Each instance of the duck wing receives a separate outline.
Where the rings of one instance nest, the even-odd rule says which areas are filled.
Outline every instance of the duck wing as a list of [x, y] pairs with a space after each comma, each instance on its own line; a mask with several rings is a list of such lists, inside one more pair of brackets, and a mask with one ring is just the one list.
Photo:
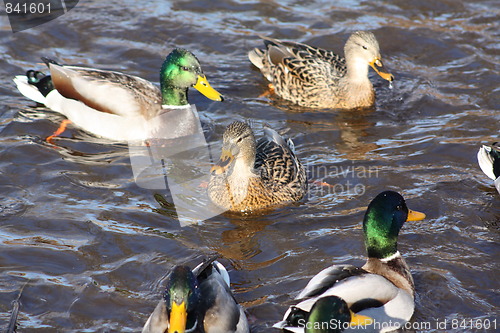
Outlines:
[[[308, 313], [317, 300], [323, 297], [334, 295], [344, 299], [352, 311], [373, 318], [374, 322], [385, 327], [393, 330], [410, 319], [414, 310], [414, 304], [413, 297], [406, 291], [397, 287], [391, 282], [382, 276], [370, 273], [361, 268], [350, 265], [336, 265], [325, 269], [312, 278], [306, 287], [296, 298], [300, 301], [295, 305], [290, 307], [286, 313], [283, 320], [277, 323], [274, 327], [290, 329], [297, 322], [297, 318], [303, 317], [304, 313]], [[296, 327], [291, 331], [296, 331]]]
[[68, 99], [78, 100], [89, 107], [98, 111], [129, 117], [138, 116], [144, 117], [148, 119], [158, 114], [161, 109], [161, 96], [160, 89], [148, 81], [138, 77], [117, 72], [74, 66], [63, 66], [44, 58], [50, 70], [53, 83], [57, 91], [64, 97]]
[[142, 333], [165, 333], [169, 326], [169, 317], [165, 302], [162, 298], [158, 303], [154, 310], [149, 317], [142, 330]]
[[[276, 81], [277, 87], [281, 83], [290, 82], [294, 78], [299, 80], [304, 84], [322, 85], [330, 83], [332, 79], [337, 79], [345, 75], [346, 70], [345, 59], [331, 51], [320, 48], [313, 47], [302, 43], [282, 41], [275, 39], [263, 37], [266, 48], [265, 52], [260, 52], [262, 56], [262, 69], [263, 73], [271, 82]], [[254, 55], [253, 58], [259, 58]], [[275, 80], [270, 79], [274, 77]]]
[[291, 185], [304, 186], [306, 177], [305, 170], [303, 166], [295, 155], [293, 142], [289, 139], [287, 141], [271, 128], [264, 126], [264, 137], [258, 141], [257, 146], [256, 161], [254, 167], [260, 174], [263, 181], [266, 185], [271, 187], [273, 191], [278, 191], [284, 187]]
[[238, 305], [233, 295], [230, 290], [229, 274], [224, 266], [213, 258], [197, 266], [193, 271], [199, 282], [200, 290], [200, 315], [203, 321], [203, 325], [205, 333], [215, 333], [219, 332], [236, 333], [242, 333], [249, 332], [248, 324], [246, 316], [242, 307]]

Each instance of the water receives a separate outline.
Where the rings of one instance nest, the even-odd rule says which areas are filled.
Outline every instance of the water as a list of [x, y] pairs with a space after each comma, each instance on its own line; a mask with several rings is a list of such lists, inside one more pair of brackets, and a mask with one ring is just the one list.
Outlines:
[[[413, 323], [419, 331], [483, 331], [472, 326], [498, 318], [499, 197], [491, 181], [479, 169], [475, 156], [480, 145], [498, 140], [499, 107], [499, 8], [494, 1], [380, 1], [217, 1], [88, 1], [52, 22], [12, 35], [5, 17], [1, 17], [0, 154], [0, 327], [7, 327], [12, 303], [23, 286], [19, 319], [20, 331], [138, 332], [159, 299], [169, 270], [174, 264], [196, 265], [204, 256], [218, 253], [228, 268], [237, 300], [247, 308], [253, 332], [268, 332], [311, 276], [332, 263], [364, 264], [365, 251], [362, 242], [361, 221], [368, 202], [385, 188], [402, 192], [410, 208], [427, 213], [427, 220], [405, 224], [398, 243], [413, 272], [417, 293]], [[36, 107], [17, 92], [11, 78], [34, 66], [41, 56], [55, 57], [61, 62], [122, 71], [157, 82], [160, 64], [174, 45], [192, 50], [200, 59], [210, 83], [228, 98], [224, 103], [211, 102], [194, 90], [190, 95], [209, 129], [208, 142], [218, 143], [225, 126], [233, 120], [250, 120], [259, 136], [264, 122], [294, 138], [298, 155], [307, 167], [313, 184], [305, 201], [261, 216], [219, 216], [192, 227], [179, 227], [174, 210], [159, 198], [169, 193], [144, 189], [135, 185], [126, 144], [108, 143], [71, 127], [52, 145], [43, 142], [62, 119], [59, 115]], [[247, 50], [261, 45], [258, 34], [299, 41], [341, 52], [346, 38], [355, 30], [372, 30], [379, 41], [384, 62], [395, 77], [394, 88], [370, 71], [378, 95], [375, 108], [362, 111], [308, 110], [292, 106], [281, 100], [261, 96], [267, 84], [246, 58]]]

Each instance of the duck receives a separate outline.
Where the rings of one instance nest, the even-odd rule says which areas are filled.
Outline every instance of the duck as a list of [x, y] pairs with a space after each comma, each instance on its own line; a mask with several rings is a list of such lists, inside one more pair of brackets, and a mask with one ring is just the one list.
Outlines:
[[354, 326], [360, 328], [364, 325], [371, 324], [372, 319], [366, 316], [359, 315], [351, 311], [345, 301], [341, 298], [334, 295], [321, 298], [314, 304], [309, 312], [298, 309], [294, 312], [292, 320], [295, 322], [295, 326], [304, 326], [303, 332], [308, 333], [339, 333], [344, 331], [346, 327]]
[[230, 290], [230, 282], [229, 275], [225, 267], [214, 258], [202, 262], [192, 270], [188, 266], [182, 265], [175, 266], [169, 276], [163, 297], [147, 320], [141, 333], [176, 333], [193, 332], [216, 333], [249, 333], [248, 321], [243, 308], [238, 304]]
[[[405, 222], [424, 220], [425, 214], [408, 209], [405, 201], [400, 193], [393, 191], [384, 191], [376, 196], [370, 203], [364, 216], [363, 225], [364, 239], [368, 257], [366, 263], [361, 267], [350, 265], [335, 265], [325, 268], [312, 278], [296, 298], [297, 303], [287, 310], [282, 321], [276, 323], [274, 327], [294, 332], [304, 332], [304, 328], [297, 325], [295, 318], [297, 312], [309, 313], [315, 304], [323, 298], [333, 295], [340, 297], [348, 304], [350, 310], [358, 315], [369, 317], [373, 321], [364, 323], [363, 329], [372, 332], [388, 332], [398, 329], [411, 319], [414, 309], [415, 285], [409, 267], [397, 248], [398, 235]], [[344, 331], [348, 332], [354, 329], [349, 327]]]
[[234, 121], [224, 130], [221, 156], [219, 160], [211, 169], [210, 180], [207, 188], [209, 197], [216, 206], [226, 211], [248, 213], [261, 210], [288, 203], [298, 201], [303, 198], [307, 191], [307, 182], [306, 171], [294, 152], [294, 145], [291, 139], [286, 140], [274, 130], [268, 126], [264, 125], [264, 137], [257, 142], [252, 129], [246, 122]]
[[479, 165], [482, 171], [490, 178], [494, 180], [494, 183], [497, 190], [500, 194], [500, 142], [496, 142], [490, 145], [483, 145], [479, 150], [477, 156]]
[[263, 50], [256, 48], [250, 51], [248, 55], [250, 62], [261, 71], [263, 75], [270, 83], [271, 90], [282, 98], [300, 106], [312, 108], [332, 108], [349, 109], [371, 107], [375, 102], [375, 95], [373, 86], [368, 77], [368, 66], [372, 67], [379, 76], [392, 83], [394, 76], [384, 67], [380, 53], [379, 44], [373, 33], [366, 31], [355, 31], [347, 40], [344, 47], [345, 58], [331, 51], [296, 42], [284, 41], [267, 37], [262, 37], [266, 48]]
[[[26, 97], [63, 115], [76, 126], [96, 136], [111, 140], [122, 141], [144, 140], [155, 137], [168, 139], [190, 134], [197, 130], [199, 121], [188, 102], [188, 88], [193, 87], [210, 99], [223, 102], [223, 96], [210, 86], [197, 58], [192, 52], [181, 48], [176, 48], [169, 53], [164, 61], [160, 71], [160, 88], [148, 81], [139, 77], [117, 72], [85, 67], [62, 65], [48, 58], [42, 58], [50, 72], [50, 76], [31, 69], [24, 75], [15, 76], [14, 81], [19, 91]], [[60, 128], [58, 134], [64, 129]]]

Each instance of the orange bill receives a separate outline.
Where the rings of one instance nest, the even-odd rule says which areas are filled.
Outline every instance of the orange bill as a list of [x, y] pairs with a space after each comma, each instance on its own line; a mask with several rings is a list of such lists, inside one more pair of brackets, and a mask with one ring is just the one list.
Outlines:
[[418, 221], [423, 220], [426, 216], [425, 214], [420, 212], [414, 211], [409, 209], [408, 212], [408, 216], [406, 221]]
[[210, 86], [209, 82], [208, 81], [205, 76], [206, 75], [198, 75], [197, 83], [193, 86], [196, 89], [205, 96], [210, 99], [217, 101], [223, 101], [223, 97], [220, 93]]
[[186, 329], [187, 315], [187, 311], [185, 301], [178, 305], [174, 302], [173, 302], [169, 320], [169, 324], [168, 333], [184, 333]]
[[350, 310], [349, 310], [351, 313], [351, 320], [350, 325], [353, 326], [365, 326], [370, 325], [373, 323], [373, 319], [370, 317], [358, 314], [355, 313]]
[[219, 160], [211, 169], [211, 173], [220, 174], [221, 174], [228, 169], [228, 168], [234, 160], [234, 155], [228, 150], [223, 148], [222, 151], [221, 156]]
[[390, 73], [387, 70], [384, 66], [382, 62], [379, 58], [375, 58], [372, 62], [369, 63], [372, 68], [384, 79], [389, 81], [393, 81], [394, 80], [394, 76]]

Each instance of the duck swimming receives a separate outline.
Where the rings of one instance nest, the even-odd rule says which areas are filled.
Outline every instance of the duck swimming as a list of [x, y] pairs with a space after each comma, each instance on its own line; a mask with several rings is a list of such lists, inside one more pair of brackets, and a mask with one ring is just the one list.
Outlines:
[[[397, 241], [400, 229], [405, 222], [425, 219], [425, 214], [409, 210], [404, 199], [399, 193], [392, 191], [385, 191], [376, 196], [370, 203], [364, 216], [363, 225], [364, 236], [368, 257], [364, 267], [358, 267], [351, 265], [334, 265], [325, 269], [314, 276], [296, 298], [299, 302], [287, 310], [282, 321], [273, 326], [294, 332], [304, 332], [304, 328], [296, 326], [296, 313], [309, 313], [315, 304], [322, 298], [334, 295], [343, 299], [354, 313], [372, 318], [372, 322], [361, 328], [374, 332], [388, 332], [399, 328], [412, 318], [414, 310], [414, 299], [415, 291], [414, 282], [407, 264], [397, 248]], [[350, 331], [351, 327], [345, 330]]]
[[172, 271], [169, 277], [163, 298], [158, 304], [143, 328], [142, 333], [181, 333], [188, 332], [221, 333], [248, 333], [249, 329], [247, 319], [243, 309], [235, 300], [230, 290], [229, 274], [223, 265], [212, 259], [202, 263], [192, 270], [185, 266], [176, 266]]
[[295, 42], [282, 41], [264, 37], [265, 50], [255, 49], [249, 52], [248, 56], [252, 64], [256, 66], [270, 83], [275, 93], [282, 98], [300, 106], [315, 108], [349, 108], [370, 107], [375, 103], [375, 95], [373, 86], [368, 77], [368, 66], [372, 67], [381, 77], [391, 82], [395, 77], [387, 71], [382, 62], [378, 42], [373, 33], [364, 31], [357, 31], [350, 36], [344, 47], [345, 58], [338, 55], [331, 51]]
[[494, 183], [497, 190], [500, 194], [500, 145], [497, 141], [491, 145], [483, 145], [479, 150], [477, 156], [480, 167], [485, 174], [490, 178], [495, 181]]
[[[148, 81], [141, 78], [123, 73], [83, 67], [61, 65], [47, 58], [42, 58], [49, 68], [50, 76], [46, 76], [41, 72], [29, 70], [26, 75], [15, 76], [14, 80], [20, 92], [25, 96], [65, 116], [78, 127], [97, 136], [117, 141], [136, 140], [143, 140], [159, 135], [163, 138], [179, 137], [191, 133], [194, 121], [199, 122], [193, 113], [188, 102], [188, 88], [193, 87], [212, 100], [223, 101], [223, 96], [210, 86], [202, 70], [198, 59], [189, 51], [177, 48], [167, 56], [160, 70], [160, 88]], [[173, 118], [176, 124], [162, 124], [159, 116], [169, 112], [176, 112], [172, 117], [163, 117], [171, 122]]]
[[222, 153], [220, 159], [211, 170], [211, 175], [208, 187], [208, 194], [213, 203], [225, 210], [235, 212], [246, 212], [264, 209], [274, 205], [284, 204], [300, 200], [305, 194], [307, 190], [306, 170], [295, 155], [293, 143], [290, 139], [286, 141], [277, 132], [268, 127], [264, 127], [264, 137], [257, 142], [249, 125], [243, 122], [235, 121], [226, 128], [223, 137]]

